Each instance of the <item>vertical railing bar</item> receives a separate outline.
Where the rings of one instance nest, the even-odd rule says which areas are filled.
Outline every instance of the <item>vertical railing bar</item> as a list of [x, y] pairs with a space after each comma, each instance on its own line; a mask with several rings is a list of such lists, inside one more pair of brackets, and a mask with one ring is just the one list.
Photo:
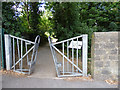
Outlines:
[[82, 40], [83, 45], [82, 46], [82, 62], [83, 66], [82, 64], [83, 68], [83, 76], [87, 76], [87, 58], [88, 50], [87, 52], [88, 44], [88, 35], [83, 35]]
[[[19, 60], [20, 59], [20, 55], [19, 44], [19, 40], [17, 38], [17, 43], [18, 55]], [[19, 66], [20, 68], [20, 64], [19, 62]]]
[[[73, 38], [72, 40], [72, 61], [74, 64], [74, 53], [73, 42]], [[72, 71], [74, 74], [74, 66], [72, 64]]]
[[34, 56], [35, 45], [34, 44], [34, 48], [32, 52], [33, 52], [31, 59], [31, 61], [30, 61], [32, 64]]
[[[23, 51], [23, 41], [21, 39], [21, 57], [22, 59]], [[23, 63], [21, 58], [21, 71], [22, 73], [22, 68], [23, 64], [22, 66]]]
[[[77, 60], [77, 67], [78, 65], [78, 37], [77, 40], [77, 56], [76, 54]], [[78, 70], [77, 71], [78, 73]]]
[[[34, 57], [36, 50], [35, 51], [36, 47], [36, 42], [34, 45], [32, 56], [30, 63], [30, 65], [29, 69], [31, 73], [31, 68], [34, 62], [35, 58]], [[27, 53], [27, 55], [28, 55], [28, 54]]]
[[[15, 50], [14, 41], [14, 37], [13, 40], [13, 62], [15, 66]], [[14, 65], [14, 69], [15, 71], [15, 67]]]
[[[25, 42], [26, 51], [27, 53], [27, 42]], [[28, 57], [28, 53], [27, 55], [27, 63], [28, 65], [29, 58]]]
[[[69, 59], [69, 51], [68, 44], [69, 46], [69, 41], [67, 41], [67, 56]], [[67, 71], [69, 71], [69, 62], [67, 60]]]
[[[72, 58], [72, 49], [70, 49], [70, 61]], [[70, 64], [70, 70], [72, 73], [72, 64]]]
[[55, 59], [55, 63], [57, 64], [57, 60], [56, 53], [53, 47], [52, 46], [53, 50], [53, 54]]
[[64, 74], [64, 43], [62, 44], [63, 50], [63, 76]]

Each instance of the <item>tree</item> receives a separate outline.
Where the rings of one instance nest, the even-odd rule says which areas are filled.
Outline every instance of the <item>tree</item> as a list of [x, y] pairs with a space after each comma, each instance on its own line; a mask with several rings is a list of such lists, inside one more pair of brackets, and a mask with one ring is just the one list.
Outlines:
[[5, 33], [8, 33], [14, 35], [19, 35], [18, 31], [19, 33], [18, 29], [19, 31], [19, 25], [17, 21], [18, 16], [15, 14], [15, 10], [13, 6], [15, 5], [15, 3], [9, 2], [3, 2], [2, 5], [2, 19], [3, 17], [2, 22], [2, 27], [5, 31]]
[[80, 27], [79, 14], [78, 3], [58, 3], [57, 1], [53, 7], [53, 10], [56, 12], [53, 12], [54, 27], [55, 25], [54, 30], [56, 38], [58, 38], [60, 40], [66, 39], [77, 35], [79, 34], [77, 33], [80, 29], [79, 25]]
[[42, 3], [34, 2], [24, 2], [22, 8], [23, 6], [23, 9], [21, 13], [22, 13], [22, 16], [20, 16], [21, 29], [19, 30], [21, 31], [23, 36], [30, 40], [34, 41], [35, 37], [38, 35], [40, 35], [42, 40], [44, 40], [42, 41], [46, 40], [46, 39], [45, 33], [41, 27], [40, 29], [40, 25], [42, 28], [42, 23], [41, 25], [42, 20], [41, 16], [44, 15], [42, 13], [44, 12], [39, 11], [39, 7], [41, 4]]
[[117, 23], [120, 16], [119, 16], [120, 14], [119, 9], [120, 11], [119, 4], [118, 2], [98, 2], [100, 3], [96, 2], [87, 2], [85, 3], [79, 3], [80, 13], [80, 21], [83, 22], [87, 23], [88, 26], [95, 26], [96, 24], [97, 28], [97, 31], [101, 32], [102, 31], [118, 31], [119, 29], [119, 24]]

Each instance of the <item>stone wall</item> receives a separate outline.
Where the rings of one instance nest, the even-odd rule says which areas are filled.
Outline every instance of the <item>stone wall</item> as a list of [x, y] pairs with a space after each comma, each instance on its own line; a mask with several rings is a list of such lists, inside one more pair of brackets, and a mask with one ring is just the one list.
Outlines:
[[91, 68], [92, 72], [91, 73], [93, 78], [99, 80], [108, 80], [106, 79], [118, 80], [118, 32], [95, 32], [92, 36], [92, 42], [91, 53], [92, 61]]

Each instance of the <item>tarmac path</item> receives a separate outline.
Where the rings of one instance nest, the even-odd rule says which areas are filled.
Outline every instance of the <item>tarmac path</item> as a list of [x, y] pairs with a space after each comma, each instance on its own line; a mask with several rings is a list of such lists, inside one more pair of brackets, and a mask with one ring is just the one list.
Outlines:
[[30, 77], [41, 78], [55, 78], [56, 77], [56, 73], [54, 63], [51, 52], [49, 46], [48, 42], [47, 44], [41, 47], [39, 47], [37, 58], [37, 61], [36, 62], [34, 71]]

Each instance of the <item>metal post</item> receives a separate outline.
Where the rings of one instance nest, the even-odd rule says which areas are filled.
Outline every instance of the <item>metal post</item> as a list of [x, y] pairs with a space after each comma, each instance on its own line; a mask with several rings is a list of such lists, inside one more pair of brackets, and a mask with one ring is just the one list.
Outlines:
[[64, 41], [62, 45], [63, 45], [62, 48], [63, 46], [63, 75], [64, 75]]
[[82, 40], [83, 44], [82, 49], [82, 60], [83, 72], [83, 76], [87, 76], [87, 58], [88, 48], [87, 50], [88, 46], [88, 35], [83, 35]]
[[[13, 62], [15, 66], [15, 42], [14, 44], [15, 41], [13, 37]], [[15, 67], [14, 65], [14, 69], [15, 71]]]
[[[76, 57], [77, 61], [76, 59], [77, 63], [76, 61], [78, 67], [78, 37], [77, 39], [77, 48]], [[78, 70], [77, 71], [78, 73]]]
[[5, 49], [4, 36], [4, 30], [2, 28], [1, 35], [2, 33], [1, 38], [1, 44], [2, 56], [2, 68], [5, 69], [6, 68], [5, 64], [6, 66], [5, 59]]
[[[68, 45], [69, 47], [69, 41], [67, 41], [67, 56], [69, 59], [69, 50]], [[67, 72], [69, 72], [69, 62], [67, 60]]]
[[[26, 53], [27, 51], [27, 43], [25, 41]], [[28, 55], [27, 56], [27, 65], [29, 61]]]
[[6, 70], [10, 70], [12, 66], [12, 59], [11, 46], [11, 38], [7, 33], [5, 36], [5, 49], [6, 63]]
[[[19, 60], [20, 58], [20, 53], [19, 44], [19, 40], [17, 38], [17, 42], [18, 54]], [[20, 61], [19, 64], [19, 69], [21, 65], [20, 66]]]
[[[72, 40], [72, 61], [74, 64], [74, 53], [73, 42], [73, 38]], [[72, 64], [72, 71], [74, 74], [74, 66]]]
[[[23, 41], [21, 39], [21, 58], [23, 57]], [[24, 59], [21, 59], [21, 72], [22, 72], [22, 65], [23, 67], [22, 63], [23, 64], [22, 60]]]

